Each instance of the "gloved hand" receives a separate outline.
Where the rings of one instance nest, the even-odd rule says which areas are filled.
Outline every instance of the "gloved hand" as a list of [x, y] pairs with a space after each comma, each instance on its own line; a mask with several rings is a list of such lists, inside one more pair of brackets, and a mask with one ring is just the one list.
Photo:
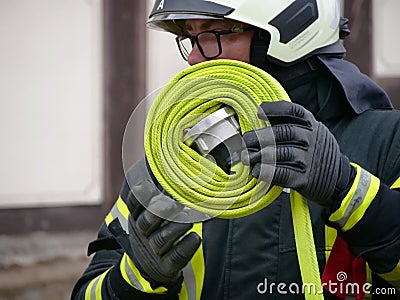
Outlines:
[[183, 213], [183, 207], [182, 205], [159, 191], [151, 179], [146, 179], [139, 184], [131, 187], [132, 195], [127, 202], [130, 213], [128, 222], [129, 234], [129, 238], [134, 256], [131, 258], [137, 267], [141, 272], [143, 277], [147, 277], [158, 283], [169, 283], [178, 279], [181, 274], [181, 270], [190, 260], [199, 246], [201, 241], [200, 237], [194, 232], [186, 233], [194, 225], [190, 223], [178, 223], [166, 220], [156, 215], [161, 211], [163, 216], [168, 216], [172, 217], [177, 214]]
[[[260, 105], [258, 117], [263, 120], [268, 120], [272, 126], [247, 132], [242, 136], [248, 149], [242, 152], [242, 163], [253, 165], [252, 175], [264, 181], [270, 181], [274, 185], [291, 188], [297, 191], [305, 197], [322, 205], [328, 206], [332, 204], [330, 200], [336, 189], [344, 189], [348, 182], [350, 164], [346, 161], [341, 161], [347, 158], [342, 156], [338, 145], [334, 137], [326, 127], [315, 119], [311, 112], [297, 104], [285, 101], [265, 102]], [[345, 169], [345, 173], [341, 174], [341, 169]], [[341, 168], [341, 164], [347, 167]]]

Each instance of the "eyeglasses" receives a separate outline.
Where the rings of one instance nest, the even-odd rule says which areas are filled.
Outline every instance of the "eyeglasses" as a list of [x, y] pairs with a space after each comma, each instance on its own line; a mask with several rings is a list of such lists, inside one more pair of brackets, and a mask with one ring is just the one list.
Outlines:
[[207, 59], [212, 59], [217, 57], [222, 54], [221, 36], [234, 33], [240, 33], [248, 31], [255, 29], [251, 27], [247, 28], [242, 28], [238, 27], [233, 29], [220, 31], [207, 31], [201, 32], [194, 36], [188, 35], [177, 36], [176, 40], [178, 47], [183, 59], [187, 61], [190, 54], [194, 46], [197, 45], [202, 56]]

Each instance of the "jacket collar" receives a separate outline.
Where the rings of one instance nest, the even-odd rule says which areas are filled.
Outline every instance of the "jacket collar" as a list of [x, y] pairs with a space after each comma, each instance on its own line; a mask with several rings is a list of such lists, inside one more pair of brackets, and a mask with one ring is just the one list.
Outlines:
[[369, 77], [362, 73], [360, 71], [355, 65], [347, 61], [337, 57], [325, 55], [317, 56], [319, 60], [337, 80], [342, 88], [346, 99], [355, 113], [360, 114], [371, 109], [393, 109], [393, 107], [386, 92], [374, 82]]

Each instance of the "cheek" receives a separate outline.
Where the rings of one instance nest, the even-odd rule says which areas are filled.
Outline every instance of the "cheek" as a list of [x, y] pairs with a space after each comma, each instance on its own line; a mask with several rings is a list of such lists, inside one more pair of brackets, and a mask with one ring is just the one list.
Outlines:
[[241, 57], [243, 62], [250, 63], [250, 43], [245, 45], [243, 45], [239, 50], [238, 48], [237, 54], [240, 58]]
[[219, 58], [231, 59], [236, 60], [242, 61], [248, 63], [250, 63], [250, 54], [251, 36], [244, 36], [239, 40], [231, 41], [227, 41], [223, 44], [222, 53], [220, 57]]

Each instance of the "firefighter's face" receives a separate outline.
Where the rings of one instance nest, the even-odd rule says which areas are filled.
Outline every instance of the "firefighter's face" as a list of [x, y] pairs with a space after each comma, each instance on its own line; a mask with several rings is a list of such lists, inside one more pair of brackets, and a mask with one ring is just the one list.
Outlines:
[[186, 20], [185, 27], [187, 34], [191, 36], [192, 46], [188, 53], [187, 60], [190, 65], [192, 65], [212, 59], [231, 59], [250, 63], [250, 48], [252, 39], [254, 32], [248, 25], [228, 20], [196, 19], [191, 20]]

